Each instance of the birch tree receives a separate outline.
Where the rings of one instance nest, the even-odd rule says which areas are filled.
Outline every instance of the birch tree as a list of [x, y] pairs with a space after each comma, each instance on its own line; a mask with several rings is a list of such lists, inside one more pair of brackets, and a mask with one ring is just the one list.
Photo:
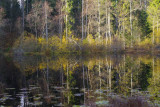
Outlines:
[[[160, 4], [159, 0], [152, 0], [154, 1], [150, 1], [147, 11], [149, 15], [149, 19], [150, 23], [152, 23], [153, 34], [152, 32], [153, 36], [152, 37], [152, 44], [155, 44], [155, 27], [157, 26], [157, 30], [158, 32], [159, 23], [158, 25], [159, 19], [160, 10], [159, 6], [160, 8]], [[157, 20], [157, 25], [156, 23], [156, 18]]]
[[22, 32], [24, 32], [24, 0], [21, 0], [22, 12]]
[[46, 1], [43, 5], [43, 2], [39, 1], [41, 2], [36, 1], [36, 2], [32, 4], [32, 9], [29, 14], [28, 14], [26, 19], [28, 27], [33, 30], [36, 36], [36, 38], [41, 37], [39, 36], [44, 37], [44, 33], [45, 31], [46, 40], [48, 37], [48, 27], [49, 29], [48, 25], [49, 27], [48, 23], [50, 22], [51, 18], [50, 14], [51, 14], [52, 9], [50, 8], [48, 3]]
[[49, 7], [48, 6], [47, 2], [45, 0], [44, 4], [45, 14], [45, 30], [46, 36], [47, 46], [48, 48], [48, 12], [47, 11]]
[[132, 26], [132, 0], [130, 0], [130, 24], [131, 36], [131, 49], [133, 46], [133, 40], [132, 37], [133, 39]]

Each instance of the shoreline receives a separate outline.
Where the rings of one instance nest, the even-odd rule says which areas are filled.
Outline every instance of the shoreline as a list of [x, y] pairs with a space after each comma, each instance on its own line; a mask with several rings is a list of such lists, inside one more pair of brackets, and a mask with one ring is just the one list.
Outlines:
[[69, 55], [81, 56], [85, 56], [92, 55], [90, 56], [96, 55], [94, 56], [101, 55], [105, 55], [116, 54], [114, 55], [119, 54], [130, 54], [130, 55], [134, 54], [153, 55], [158, 55], [159, 57], [160, 53], [160, 50], [155, 50], [151, 49], [153, 50], [138, 49], [127, 49], [123, 50], [120, 50], [108, 51], [92, 52], [85, 52], [81, 51], [69, 52], [71, 51], [63, 52], [56, 52], [52, 51], [48, 53], [46, 52], [29, 52], [19, 53], [15, 53], [11, 51], [12, 52], [0, 52], [0, 54], [4, 54], [6, 56], [15, 56], [13, 55], [17, 56], [19, 55], [32, 56], [49, 56], [47, 57], [54, 56]]

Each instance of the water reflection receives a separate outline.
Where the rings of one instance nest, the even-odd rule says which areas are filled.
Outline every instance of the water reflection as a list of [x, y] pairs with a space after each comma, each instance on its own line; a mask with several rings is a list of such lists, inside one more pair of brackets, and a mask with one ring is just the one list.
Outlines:
[[0, 73], [0, 105], [7, 106], [62, 106], [72, 106], [74, 107], [83, 106], [96, 107], [94, 106], [125, 107], [131, 106], [136, 107], [141, 107], [158, 106], [160, 103], [160, 71], [159, 73], [160, 65], [160, 60], [158, 56], [136, 55], [108, 55], [106, 56], [92, 56], [88, 57], [84, 56], [63, 56], [50, 58], [38, 56], [16, 56], [12, 59], [1, 56]]

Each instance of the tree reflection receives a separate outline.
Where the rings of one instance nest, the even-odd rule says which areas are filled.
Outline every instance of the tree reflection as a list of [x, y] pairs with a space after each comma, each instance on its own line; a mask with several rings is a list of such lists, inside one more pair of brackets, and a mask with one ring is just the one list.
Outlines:
[[[155, 102], [151, 104], [159, 103], [158, 100], [159, 100], [160, 84], [160, 76], [159, 69], [160, 61], [158, 57], [146, 56], [119, 55], [118, 55], [107, 55], [109, 56], [102, 57], [98, 56], [98, 57], [85, 58], [73, 57], [55, 57], [57, 58], [34, 57], [32, 56], [27, 58], [25, 57], [20, 59], [24, 60], [19, 60], [20, 58], [14, 58], [14, 63], [10, 64], [10, 69], [6, 72], [1, 75], [0, 87], [2, 88], [1, 93], [7, 92], [5, 87], [14, 86], [19, 86], [19, 88], [15, 87], [18, 94], [22, 88], [26, 88], [25, 94], [20, 98], [29, 99], [23, 101], [30, 105], [46, 105], [62, 106], [83, 105], [94, 106], [99, 105], [103, 105], [109, 106], [110, 104], [114, 105], [114, 102], [121, 103], [125, 104], [130, 103], [130, 99], [135, 98], [140, 102], [139, 98], [144, 97], [145, 103], [146, 101], [149, 106], [150, 102]], [[9, 85], [13, 82], [7, 82], [10, 77], [14, 78], [11, 80], [15, 80], [14, 85]], [[13, 69], [16, 75], [9, 75], [5, 73], [12, 71]], [[1, 65], [1, 69], [6, 68]], [[20, 86], [21, 83], [26, 84]], [[16, 78], [20, 76], [22, 78]], [[18, 99], [16, 101], [20, 103]], [[0, 97], [1, 99], [4, 97]]]

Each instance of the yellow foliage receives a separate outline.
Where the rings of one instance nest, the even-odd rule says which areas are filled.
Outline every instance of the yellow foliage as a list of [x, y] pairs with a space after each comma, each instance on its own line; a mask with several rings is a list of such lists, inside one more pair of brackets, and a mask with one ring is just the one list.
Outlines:
[[40, 44], [44, 43], [45, 39], [41, 37], [40, 38], [39, 36], [38, 41]]
[[[150, 48], [148, 46], [152, 46], [152, 42], [150, 38], [146, 38], [146, 39], [140, 42], [139, 45], [141, 47], [143, 47]], [[147, 46], [147, 47], [146, 47], [146, 46]]]
[[87, 37], [87, 42], [88, 40], [89, 44], [94, 44], [95, 42], [95, 41], [92, 35], [90, 33]]

